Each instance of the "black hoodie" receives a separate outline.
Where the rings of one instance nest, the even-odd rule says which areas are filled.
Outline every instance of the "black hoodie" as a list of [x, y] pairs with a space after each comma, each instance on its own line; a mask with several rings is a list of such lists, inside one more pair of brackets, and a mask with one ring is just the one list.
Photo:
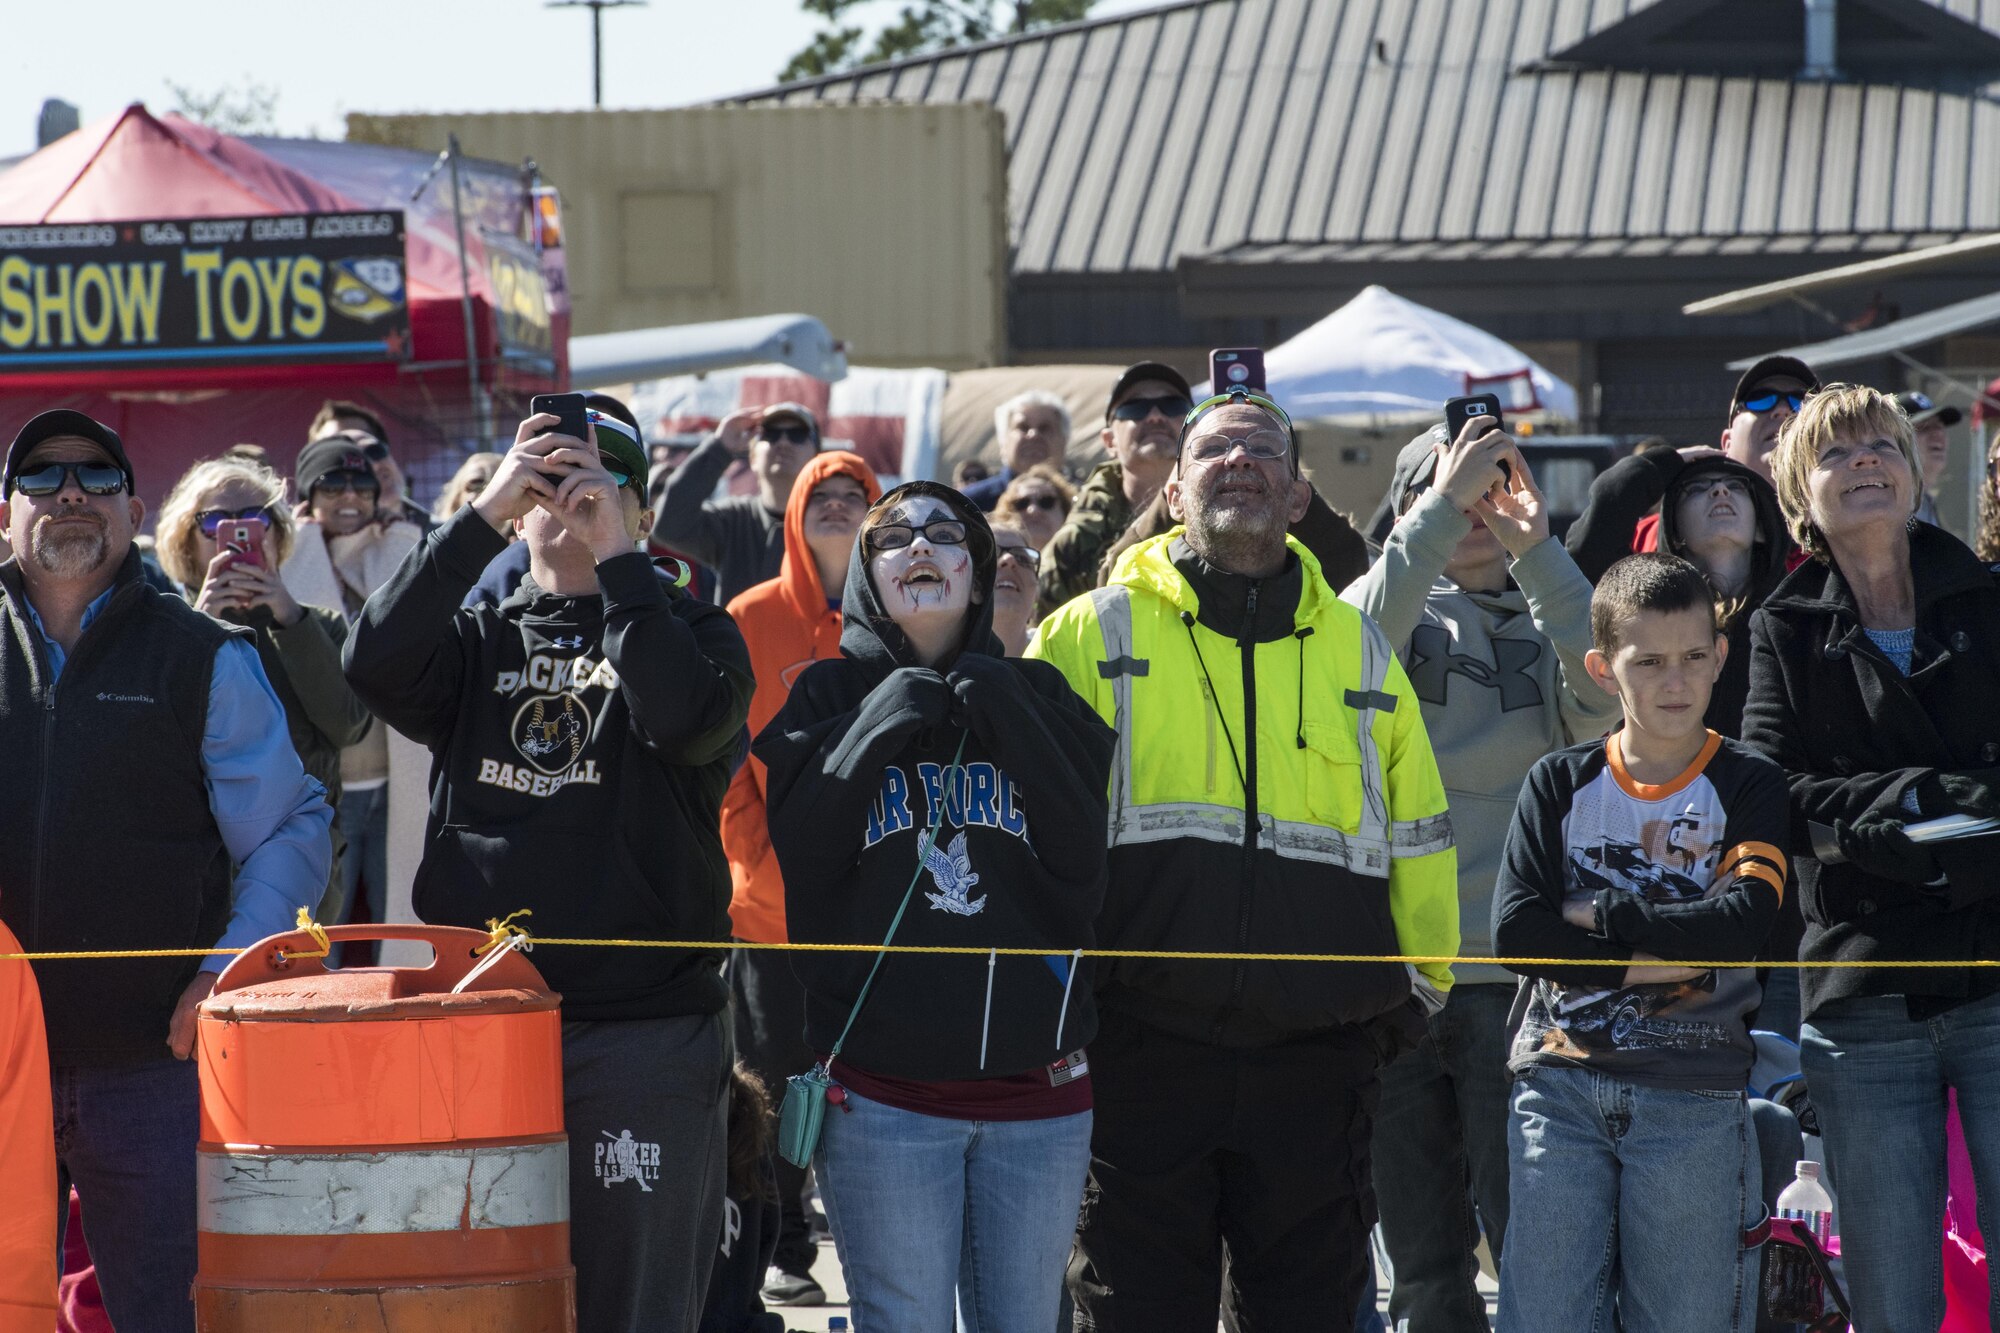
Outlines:
[[1686, 557], [1677, 529], [1677, 505], [1661, 503], [1676, 487], [1705, 475], [1722, 474], [1742, 479], [1749, 489], [1757, 521], [1749, 589], [1722, 628], [1730, 646], [1704, 718], [1706, 725], [1726, 737], [1740, 740], [1749, 685], [1750, 615], [1785, 577], [1793, 548], [1773, 487], [1750, 468], [1724, 456], [1687, 459], [1674, 449], [1658, 448], [1623, 459], [1595, 479], [1586, 508], [1569, 529], [1565, 543], [1578, 566], [1594, 584], [1615, 561], [1631, 554], [1634, 525], [1657, 506], [1661, 509], [1660, 550]]
[[[724, 941], [728, 936], [729, 879], [719, 839], [720, 806], [754, 683], [746, 647], [725, 611], [677, 594], [641, 551], [599, 563], [600, 595], [558, 597], [528, 578], [501, 605], [461, 609], [459, 603], [506, 541], [468, 505], [424, 539], [366, 605], [345, 646], [347, 678], [374, 715], [432, 750], [431, 806], [413, 905], [426, 922], [473, 927], [527, 907], [526, 929], [544, 936]], [[716, 953], [642, 949], [551, 947], [534, 955], [569, 1019], [630, 1019], [719, 1012], [726, 1000]]]
[[[881, 943], [914, 875], [922, 875], [895, 938], [898, 945], [1048, 948], [1050, 957], [1002, 956], [990, 975], [981, 956], [893, 954], [886, 958], [841, 1056], [857, 1069], [898, 1078], [942, 1081], [1005, 1076], [1048, 1065], [1089, 1041], [1096, 1027], [1089, 960], [1070, 978], [1068, 952], [1091, 947], [1105, 885], [1108, 774], [1116, 736], [1047, 664], [1006, 658], [991, 629], [995, 552], [986, 519], [963, 496], [935, 483], [914, 481], [884, 495], [875, 511], [918, 496], [937, 497], [966, 521], [978, 594], [959, 649], [932, 669], [919, 667], [909, 642], [884, 611], [858, 542], [843, 596], [842, 658], [814, 663], [794, 683], [788, 702], [754, 743], [767, 768], [770, 834], [785, 879], [787, 922], [793, 942]], [[871, 952], [796, 954], [794, 964], [807, 993], [806, 1040], [818, 1052], [832, 1049], [874, 960]], [[934, 848], [920, 872], [918, 855], [941, 793], [945, 811]], [[954, 785], [943, 780], [963, 737], [962, 776]]]

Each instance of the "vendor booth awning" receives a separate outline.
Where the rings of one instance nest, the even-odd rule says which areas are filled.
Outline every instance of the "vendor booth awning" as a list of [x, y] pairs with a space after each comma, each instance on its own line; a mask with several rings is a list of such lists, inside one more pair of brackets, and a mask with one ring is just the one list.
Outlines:
[[1460, 320], [1405, 299], [1378, 285], [1367, 287], [1346, 304], [1265, 355], [1267, 384], [1274, 398], [1297, 419], [1438, 417], [1446, 399], [1482, 392], [1495, 392], [1508, 413], [1539, 411], [1572, 421], [1578, 415], [1575, 390], [1508, 343]]

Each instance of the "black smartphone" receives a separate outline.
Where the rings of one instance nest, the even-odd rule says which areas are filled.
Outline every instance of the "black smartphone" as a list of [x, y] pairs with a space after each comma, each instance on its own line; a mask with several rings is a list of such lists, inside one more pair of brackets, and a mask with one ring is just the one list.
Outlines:
[[1242, 387], [1259, 394], [1265, 393], [1266, 384], [1263, 351], [1259, 348], [1217, 348], [1210, 352], [1210, 394], [1223, 394], [1236, 387]]
[[559, 418], [558, 424], [552, 428], [550, 433], [563, 434], [585, 442], [590, 440], [589, 426], [586, 414], [586, 396], [582, 393], [534, 394], [530, 403], [531, 414], [552, 414]]
[[[1451, 398], [1444, 405], [1447, 440], [1456, 443], [1468, 422], [1480, 417], [1491, 417], [1493, 429], [1505, 429], [1499, 400], [1496, 395], [1489, 393]], [[1504, 457], [1498, 461], [1505, 482], [1511, 482], [1511, 461]]]

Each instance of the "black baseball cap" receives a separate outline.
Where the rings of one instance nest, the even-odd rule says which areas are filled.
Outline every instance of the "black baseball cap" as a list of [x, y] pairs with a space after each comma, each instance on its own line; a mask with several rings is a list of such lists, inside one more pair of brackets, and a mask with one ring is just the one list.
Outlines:
[[1183, 397], [1192, 402], [1192, 389], [1185, 377], [1174, 367], [1161, 362], [1147, 361], [1129, 366], [1121, 373], [1108, 398], [1105, 415], [1108, 424], [1113, 411], [1136, 384], [1149, 380], [1157, 380], [1175, 387]]
[[1925, 393], [1914, 391], [1895, 394], [1895, 399], [1913, 425], [1921, 425], [1933, 420], [1946, 427], [1958, 424], [1964, 418], [1960, 408], [1948, 405], [1937, 405]]
[[1753, 389], [1770, 379], [1789, 378], [1805, 386], [1807, 392], [1817, 392], [1823, 387], [1820, 379], [1810, 366], [1798, 358], [1785, 355], [1773, 355], [1759, 359], [1746, 370], [1738, 381], [1731, 400], [1731, 414], [1732, 418]]
[[10, 495], [17, 475], [31, 451], [45, 441], [60, 437], [75, 437], [88, 441], [103, 450], [124, 475], [128, 492], [136, 493], [133, 470], [120, 438], [115, 431], [83, 413], [66, 408], [42, 412], [25, 424], [10, 445], [6, 456], [4, 478], [0, 478], [0, 496]]

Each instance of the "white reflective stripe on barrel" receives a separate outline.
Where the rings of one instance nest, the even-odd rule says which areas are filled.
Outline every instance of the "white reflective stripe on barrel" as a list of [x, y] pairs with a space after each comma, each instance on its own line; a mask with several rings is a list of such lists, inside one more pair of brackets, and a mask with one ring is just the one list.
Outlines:
[[261, 1154], [235, 1151], [199, 1153], [199, 1228], [208, 1233], [247, 1235], [352, 1235], [504, 1228], [568, 1222], [568, 1147], [560, 1141], [453, 1149], [313, 1154]]

